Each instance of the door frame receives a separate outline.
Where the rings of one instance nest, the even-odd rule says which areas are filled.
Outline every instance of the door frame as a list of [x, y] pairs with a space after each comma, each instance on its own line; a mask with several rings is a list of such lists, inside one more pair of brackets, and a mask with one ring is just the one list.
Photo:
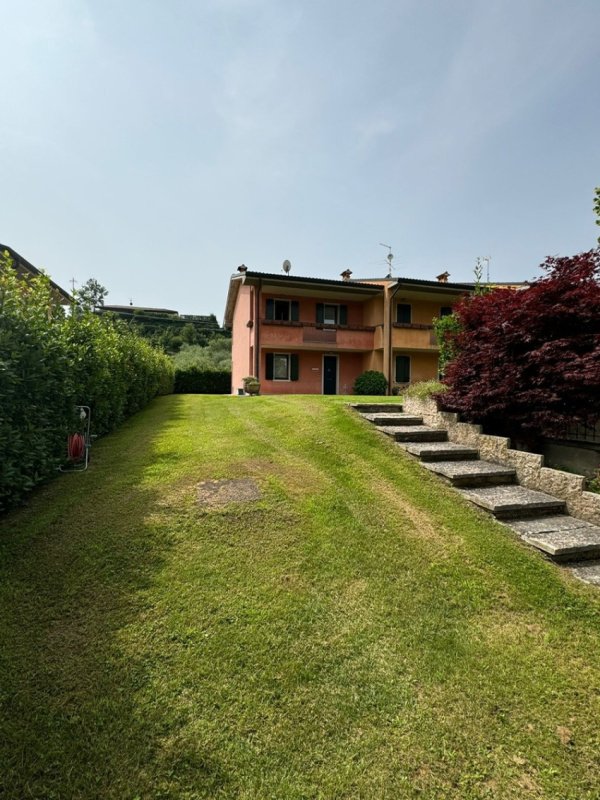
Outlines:
[[336, 370], [335, 375], [336, 383], [336, 387], [335, 395], [339, 394], [339, 377], [340, 359], [338, 354], [334, 353], [323, 353], [322, 358], [322, 394], [325, 395], [325, 367], [324, 362], [326, 357], [336, 359]]

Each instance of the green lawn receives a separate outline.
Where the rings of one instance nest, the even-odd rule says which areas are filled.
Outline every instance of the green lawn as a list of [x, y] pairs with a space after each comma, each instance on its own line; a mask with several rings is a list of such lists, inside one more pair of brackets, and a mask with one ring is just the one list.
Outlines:
[[[548, 798], [582, 800], [600, 797], [600, 595], [526, 548], [504, 527], [477, 512], [348, 410], [342, 398], [173, 396], [160, 399], [94, 448], [89, 472], [60, 477], [0, 523], [0, 795], [3, 800], [101, 798], [105, 800], [221, 798], [280, 800], [307, 798], [432, 798]], [[197, 504], [200, 481], [252, 477], [263, 492], [260, 500], [215, 508]]]

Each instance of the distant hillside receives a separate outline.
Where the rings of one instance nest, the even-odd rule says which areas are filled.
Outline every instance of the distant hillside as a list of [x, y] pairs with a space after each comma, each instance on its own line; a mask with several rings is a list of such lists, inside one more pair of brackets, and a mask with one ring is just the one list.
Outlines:
[[179, 352], [183, 344], [206, 346], [211, 340], [220, 338], [230, 339], [231, 332], [220, 327], [215, 315], [180, 315], [177, 311], [168, 309], [143, 307], [106, 305], [97, 309], [98, 313], [109, 313], [118, 317], [137, 330], [139, 334], [166, 352], [172, 354]]

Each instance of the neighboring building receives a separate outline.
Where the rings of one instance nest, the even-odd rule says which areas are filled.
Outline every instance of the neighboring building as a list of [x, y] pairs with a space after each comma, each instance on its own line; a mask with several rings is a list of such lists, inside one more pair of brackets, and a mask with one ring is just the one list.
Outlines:
[[[8, 252], [17, 273], [20, 278], [37, 276], [43, 273], [10, 247], [0, 244], [0, 253]], [[70, 305], [72, 301], [71, 295], [49, 278], [50, 285], [52, 289], [52, 293], [57, 303], [61, 305]]]
[[350, 394], [357, 376], [366, 370], [383, 371], [390, 386], [432, 379], [438, 376], [438, 348], [431, 319], [450, 313], [453, 305], [461, 296], [473, 289], [470, 285], [436, 281], [398, 278], [351, 280], [349, 271], [343, 273], [343, 281], [254, 272], [242, 266], [230, 281], [225, 314], [224, 325], [232, 330], [232, 393], [238, 393], [246, 376], [254, 375], [261, 381], [261, 392], [265, 394], [305, 393], [312, 394]]

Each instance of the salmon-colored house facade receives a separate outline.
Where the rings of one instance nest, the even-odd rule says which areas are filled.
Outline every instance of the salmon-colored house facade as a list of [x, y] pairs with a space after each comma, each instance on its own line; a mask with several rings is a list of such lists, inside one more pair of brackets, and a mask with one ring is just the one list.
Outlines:
[[236, 394], [242, 389], [244, 377], [255, 376], [260, 380], [262, 394], [351, 394], [354, 381], [365, 370], [378, 370], [385, 374], [390, 392], [394, 384], [403, 384], [436, 378], [438, 373], [438, 349], [431, 320], [450, 311], [454, 302], [472, 288], [467, 284], [450, 284], [446, 282], [388, 278], [358, 281], [350, 280], [348, 271], [342, 281], [253, 272], [242, 266], [230, 281], [224, 323], [232, 332], [232, 393]]

